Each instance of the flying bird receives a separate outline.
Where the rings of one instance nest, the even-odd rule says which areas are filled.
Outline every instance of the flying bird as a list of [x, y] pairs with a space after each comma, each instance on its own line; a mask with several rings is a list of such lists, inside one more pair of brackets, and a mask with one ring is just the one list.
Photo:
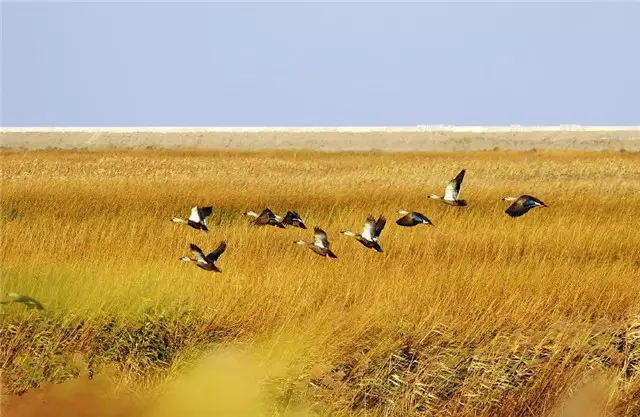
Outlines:
[[306, 242], [302, 240], [295, 241], [293, 242], [299, 245], [303, 245], [307, 247], [317, 254], [324, 257], [337, 258], [337, 257], [330, 249], [330, 244], [326, 232], [318, 227], [314, 227], [314, 235], [315, 239], [314, 243]]
[[434, 194], [430, 194], [428, 198], [439, 200], [447, 204], [454, 206], [466, 206], [467, 204], [465, 200], [459, 199], [460, 190], [462, 182], [464, 178], [466, 170], [462, 169], [455, 178], [450, 181], [447, 185], [445, 189], [444, 198]]
[[352, 236], [367, 248], [372, 248], [379, 252], [383, 252], [383, 251], [378, 242], [381, 233], [386, 223], [385, 217], [381, 214], [377, 220], [370, 215], [369, 215], [366, 220], [362, 234], [357, 234], [350, 231], [341, 231], [341, 234], [348, 236]]
[[182, 261], [195, 263], [199, 267], [205, 270], [209, 271], [222, 272], [215, 264], [218, 259], [225, 250], [226, 248], [226, 242], [222, 241], [216, 249], [207, 255], [205, 256], [204, 252], [196, 245], [192, 243], [190, 245], [190, 250], [193, 258], [185, 256], [179, 259]]
[[404, 216], [396, 220], [396, 224], [407, 227], [411, 227], [415, 226], [419, 224], [432, 225], [433, 227], [433, 223], [424, 215], [418, 212], [413, 211], [409, 212], [405, 210], [398, 210], [398, 213], [404, 215]]
[[195, 206], [197, 207], [192, 207], [190, 216], [188, 219], [176, 218], [171, 219], [172, 222], [178, 223], [185, 224], [195, 229], [205, 232], [209, 231], [207, 224], [206, 218], [212, 214], [213, 210], [212, 206], [201, 207]]
[[287, 211], [287, 212], [285, 216], [281, 221], [282, 224], [287, 226], [291, 226], [298, 227], [303, 229], [307, 229], [307, 228], [302, 219], [297, 212], [293, 211]]
[[528, 195], [522, 195], [518, 197], [503, 197], [502, 200], [505, 201], [514, 201], [504, 212], [511, 217], [518, 217], [523, 215], [532, 209], [536, 207], [540, 207], [547, 208], [548, 206], [540, 200], [532, 196]]
[[243, 213], [244, 215], [255, 218], [251, 221], [254, 225], [259, 226], [264, 226], [269, 225], [274, 226], [280, 228], [284, 228], [286, 227], [282, 224], [282, 220], [277, 217], [269, 208], [265, 208], [260, 214], [250, 211]]
[[23, 304], [29, 309], [45, 310], [43, 306], [40, 302], [33, 298], [25, 295], [21, 295], [14, 292], [9, 292], [11, 293], [6, 294], [14, 300], [0, 301], [0, 304], [19, 303]]

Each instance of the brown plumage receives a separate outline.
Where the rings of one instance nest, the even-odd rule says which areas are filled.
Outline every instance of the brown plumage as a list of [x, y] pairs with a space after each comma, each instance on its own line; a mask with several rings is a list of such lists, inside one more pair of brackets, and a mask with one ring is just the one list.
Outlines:
[[207, 255], [205, 255], [201, 249], [196, 245], [192, 243], [190, 245], [190, 250], [194, 258], [184, 257], [179, 259], [186, 262], [193, 262], [199, 267], [205, 270], [209, 271], [222, 272], [215, 264], [218, 259], [222, 253], [226, 250], [226, 242], [222, 241], [216, 249]]
[[302, 245], [307, 247], [317, 254], [324, 257], [337, 258], [337, 257], [330, 249], [330, 244], [326, 232], [318, 227], [314, 227], [314, 235], [315, 239], [314, 243], [307, 242], [300, 240], [293, 242], [297, 244]]
[[293, 211], [287, 211], [287, 212], [281, 223], [284, 225], [298, 227], [303, 229], [307, 229], [307, 228], [303, 221], [297, 212]]
[[503, 197], [502, 200], [505, 201], [514, 201], [504, 212], [511, 217], [518, 217], [523, 215], [533, 208], [538, 207], [547, 208], [548, 206], [540, 200], [532, 196], [528, 195], [522, 195], [518, 197]]
[[433, 227], [433, 224], [427, 217], [420, 213], [415, 211], [409, 212], [405, 210], [398, 210], [398, 214], [404, 214], [404, 216], [396, 220], [396, 224], [406, 227], [411, 227], [415, 226], [419, 224], [432, 225]]
[[275, 214], [268, 208], [265, 208], [259, 215], [252, 211], [243, 213], [248, 216], [254, 217], [255, 219], [251, 221], [254, 225], [259, 226], [268, 226], [266, 225], [274, 226], [280, 228], [285, 228], [285, 227]]
[[188, 219], [176, 218], [172, 218], [171, 221], [177, 223], [185, 224], [197, 230], [200, 230], [204, 232], [208, 232], [207, 222], [206, 218], [212, 214], [213, 210], [212, 206], [206, 206], [202, 207], [194, 206], [191, 210], [191, 214]]
[[443, 197], [433, 194], [429, 195], [428, 198], [435, 199], [441, 201], [446, 204], [454, 206], [466, 206], [467, 204], [465, 200], [459, 199], [459, 196], [462, 182], [464, 178], [466, 171], [465, 169], [462, 169], [455, 178], [450, 181], [447, 185], [445, 189], [445, 193]]
[[342, 234], [353, 237], [366, 247], [374, 249], [379, 252], [384, 252], [378, 242], [379, 237], [386, 223], [385, 217], [381, 214], [377, 220], [370, 215], [369, 215], [366, 220], [362, 234], [357, 234], [350, 231], [341, 231]]

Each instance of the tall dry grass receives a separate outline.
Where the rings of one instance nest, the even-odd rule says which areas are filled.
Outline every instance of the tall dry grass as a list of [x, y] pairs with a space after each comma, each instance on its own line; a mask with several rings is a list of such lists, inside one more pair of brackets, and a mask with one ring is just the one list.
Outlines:
[[[2, 293], [13, 291], [38, 298], [48, 310], [41, 312], [26, 310], [17, 305], [3, 305], [0, 345], [4, 384], [17, 393], [46, 381], [60, 382], [78, 374], [72, 358], [81, 354], [92, 373], [116, 365], [119, 378], [142, 392], [161, 392], [164, 381], [175, 381], [203, 351], [219, 345], [250, 352], [264, 370], [259, 383], [269, 394], [262, 411], [270, 416], [302, 407], [312, 414], [355, 415], [568, 415], [589, 400], [589, 408], [610, 416], [640, 414], [640, 156], [636, 153], [518, 152], [430, 153], [196, 152], [178, 151], [16, 152], [2, 152]], [[339, 259], [323, 259], [292, 241], [313, 238], [310, 230], [251, 227], [242, 212], [267, 207], [282, 214], [288, 209], [298, 210], [308, 226], [324, 227]], [[380, 240], [385, 253], [377, 253], [338, 233], [343, 229], [361, 230], [366, 215], [383, 213], [389, 220]], [[191, 241], [210, 251], [223, 239], [229, 246], [218, 262], [223, 274], [210, 273], [180, 262]], [[454, 208], [426, 198], [429, 193], [442, 193], [445, 183], [462, 168], [468, 169], [461, 195], [470, 202], [467, 208]], [[506, 217], [501, 196], [531, 193], [549, 205], [516, 219]], [[195, 204], [214, 205], [208, 235], [168, 221], [171, 217], [186, 215]], [[394, 224], [399, 208], [424, 212], [437, 226], [402, 229]]]

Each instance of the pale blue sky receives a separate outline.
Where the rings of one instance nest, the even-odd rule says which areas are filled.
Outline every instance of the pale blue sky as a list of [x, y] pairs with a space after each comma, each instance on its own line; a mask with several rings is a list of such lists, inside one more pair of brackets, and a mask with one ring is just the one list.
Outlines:
[[251, 126], [456, 124], [460, 125], [543, 124], [639, 125], [640, 113], [640, 3], [228, 3], [2, 3], [2, 126]]

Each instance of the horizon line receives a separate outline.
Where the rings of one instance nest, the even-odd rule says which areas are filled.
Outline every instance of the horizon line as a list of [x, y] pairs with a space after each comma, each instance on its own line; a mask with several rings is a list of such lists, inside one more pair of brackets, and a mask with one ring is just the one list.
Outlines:
[[45, 127], [0, 127], [0, 133], [35, 133], [56, 132], [81, 133], [85, 132], [142, 133], [218, 132], [315, 132], [404, 132], [468, 132], [473, 133], [514, 132], [518, 131], [527, 132], [560, 131], [592, 132], [635, 131], [640, 131], [640, 125], [623, 125], [619, 126], [607, 125], [601, 126], [572, 124], [550, 125], [526, 125], [513, 124], [509, 125], [425, 125], [403, 126], [129, 126], [119, 127], [90, 126], [84, 127], [59, 126]]

